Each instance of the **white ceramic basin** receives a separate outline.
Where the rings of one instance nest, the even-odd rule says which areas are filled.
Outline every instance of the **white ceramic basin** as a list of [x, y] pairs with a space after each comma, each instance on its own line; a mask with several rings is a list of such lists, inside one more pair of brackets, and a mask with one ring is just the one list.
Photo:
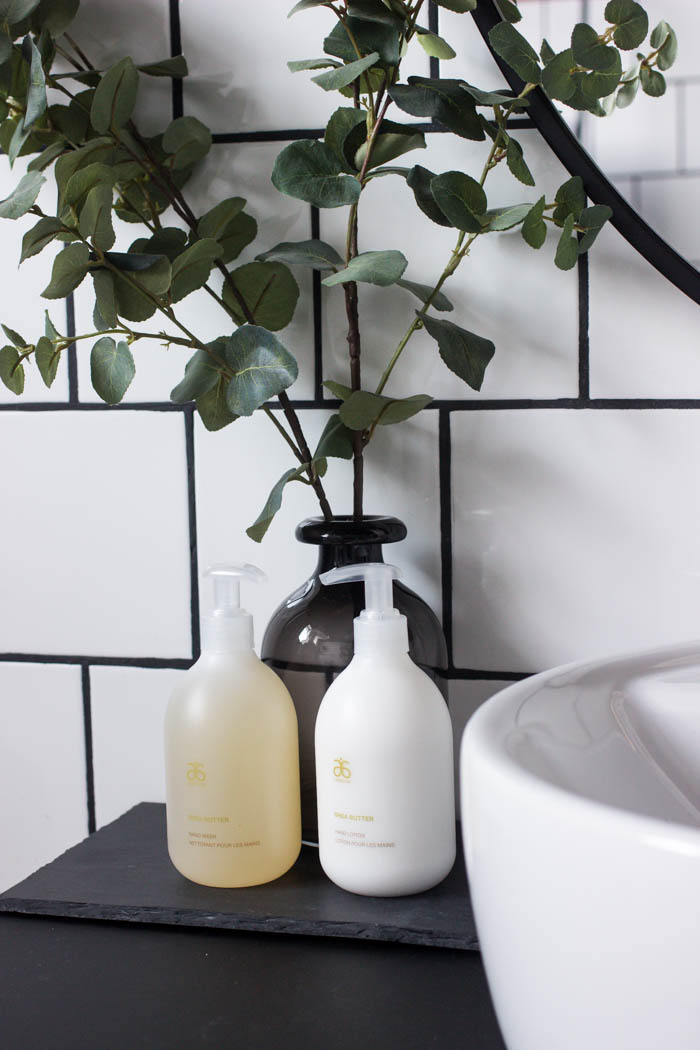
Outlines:
[[461, 748], [462, 809], [467, 867], [483, 957], [499, 1021], [509, 1050], [700, 1050], [700, 642], [633, 656], [560, 668], [513, 685], [488, 701], [467, 724]]

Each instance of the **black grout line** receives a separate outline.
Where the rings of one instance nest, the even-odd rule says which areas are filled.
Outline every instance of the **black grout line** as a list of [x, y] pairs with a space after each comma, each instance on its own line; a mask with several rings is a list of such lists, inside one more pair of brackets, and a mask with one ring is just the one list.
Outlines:
[[[79, 393], [78, 366], [76, 345], [73, 343], [68, 347], [67, 354], [68, 380], [68, 395], [70, 407], [74, 407], [80, 404]], [[71, 292], [65, 299], [66, 311], [66, 335], [73, 339], [76, 334], [74, 297]]]
[[[659, 410], [700, 410], [700, 398], [592, 398], [578, 396], [573, 397], [530, 399], [436, 399], [427, 405], [424, 410], [459, 412], [463, 411], [538, 410], [546, 409], [561, 410], [625, 410], [636, 411]], [[168, 402], [138, 402], [109, 405], [99, 402], [82, 402], [77, 404], [57, 402], [0, 403], [0, 412], [58, 412], [75, 411], [86, 412], [141, 411], [161, 413], [182, 412], [186, 415], [192, 404], [172, 404]], [[312, 399], [290, 399], [290, 404], [297, 410], [304, 411], [337, 409], [341, 402], [336, 399], [319, 397]], [[276, 411], [280, 409], [279, 402], [272, 400], [266, 406]]]
[[[283, 129], [248, 132], [214, 133], [212, 139], [214, 144], [250, 143], [265, 142], [293, 141], [303, 139], [322, 139], [325, 133], [325, 128], [313, 129]], [[424, 133], [431, 134], [450, 133], [448, 128], [429, 122], [410, 122], [407, 126]], [[535, 128], [532, 121], [529, 117], [512, 117], [508, 122], [508, 127], [527, 129]]]
[[81, 669], [82, 704], [83, 708], [84, 740], [86, 771], [86, 793], [88, 834], [94, 833], [96, 829], [94, 778], [93, 743], [92, 728], [90, 670], [88, 664], [82, 664]]
[[[171, 48], [171, 56], [182, 54], [181, 25], [180, 21], [179, 0], [169, 0], [169, 17]], [[174, 119], [183, 116], [183, 79], [174, 79], [171, 81], [172, 87], [172, 113]]]
[[[313, 269], [312, 274], [313, 337], [314, 341], [314, 398], [320, 401], [323, 397], [323, 334], [321, 272]], [[320, 239], [320, 213], [318, 208], [311, 206], [311, 239]]]
[[590, 298], [588, 252], [579, 256], [577, 267], [579, 324], [578, 339], [579, 398], [587, 402], [590, 398], [590, 351], [589, 324], [589, 302]]
[[193, 662], [191, 657], [185, 658], [123, 657], [103, 656], [24, 653], [5, 652], [0, 654], [0, 663], [23, 663], [56, 665], [101, 666], [128, 667], [143, 669], [189, 669]]
[[[430, 0], [428, 14], [428, 27], [430, 31], [436, 35], [439, 35], [439, 22], [438, 7], [434, 0]], [[440, 78], [440, 61], [436, 58], [430, 56], [429, 63], [429, 74], [431, 78]]]
[[453, 622], [452, 599], [453, 588], [452, 527], [451, 438], [450, 415], [449, 410], [443, 409], [439, 413], [438, 456], [440, 516], [441, 560], [442, 624], [447, 646], [448, 666], [453, 665]]
[[[92, 656], [16, 653], [0, 654], [0, 663], [14, 663], [48, 665], [68, 665], [81, 667], [83, 691], [84, 709], [88, 713], [86, 725], [86, 753], [89, 744], [90, 752], [90, 765], [92, 762], [91, 706], [89, 668], [103, 666], [142, 669], [175, 670], [187, 670], [192, 666], [193, 659], [172, 659]], [[479, 680], [518, 680], [529, 677], [536, 672], [496, 671], [457, 667], [450, 662], [447, 669], [440, 674], [449, 679], [460, 680], [470, 679]], [[87, 695], [87, 706], [84, 702]]]
[[201, 650], [200, 643], [199, 580], [197, 538], [195, 466], [194, 431], [194, 405], [190, 403], [184, 415], [187, 471], [188, 513], [189, 534], [190, 586], [191, 599], [190, 604], [192, 655], [193, 661], [198, 658]]

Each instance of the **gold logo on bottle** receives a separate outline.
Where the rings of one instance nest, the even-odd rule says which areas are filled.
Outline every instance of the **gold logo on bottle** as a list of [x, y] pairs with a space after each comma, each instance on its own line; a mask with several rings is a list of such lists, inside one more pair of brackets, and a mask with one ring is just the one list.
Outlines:
[[333, 768], [333, 773], [336, 779], [350, 779], [352, 774], [350, 769], [349, 762], [341, 758], [337, 758], [333, 760], [335, 764]]
[[206, 780], [206, 774], [203, 763], [194, 761], [187, 763], [187, 767], [186, 777], [188, 782], [193, 783], [204, 783]]

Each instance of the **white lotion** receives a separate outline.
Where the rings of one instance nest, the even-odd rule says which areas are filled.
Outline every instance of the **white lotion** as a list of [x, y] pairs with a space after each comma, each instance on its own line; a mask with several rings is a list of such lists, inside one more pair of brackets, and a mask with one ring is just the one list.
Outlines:
[[296, 860], [301, 847], [301, 832], [297, 721], [293, 703], [283, 683], [254, 653], [252, 617], [239, 606], [239, 578], [264, 579], [264, 574], [253, 566], [220, 566], [208, 571], [215, 584], [215, 611], [203, 623], [203, 652], [171, 699], [165, 719], [165, 749], [168, 853], [176, 869], [194, 882], [216, 887], [240, 887], [266, 883], [284, 874]]
[[448, 709], [437, 686], [409, 657], [406, 618], [393, 608], [392, 581], [399, 571], [383, 563], [368, 563], [332, 569], [320, 577], [325, 584], [365, 580], [366, 608], [354, 622], [355, 654], [351, 662], [328, 689], [318, 713], [315, 735], [320, 861], [328, 877], [346, 891], [373, 896], [398, 896], [426, 891], [444, 879], [453, 866], [456, 853], [452, 727]]

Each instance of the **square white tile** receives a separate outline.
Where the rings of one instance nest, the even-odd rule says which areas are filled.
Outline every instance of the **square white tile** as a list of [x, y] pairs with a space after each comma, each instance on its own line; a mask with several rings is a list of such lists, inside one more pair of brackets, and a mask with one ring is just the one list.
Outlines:
[[165, 800], [164, 748], [163, 738], [165, 713], [169, 699], [185, 672], [172, 670], [98, 666], [90, 669], [96, 823], [98, 828], [115, 819], [142, 801], [161, 802]]
[[673, 398], [700, 397], [700, 318], [697, 305], [675, 287], [628, 244], [611, 226], [603, 230], [590, 254], [590, 389], [592, 397], [655, 398]]
[[[497, 349], [478, 394], [443, 365], [434, 340], [424, 331], [414, 334], [393, 374], [386, 392], [400, 396], [423, 392], [438, 398], [463, 399], [576, 396], [578, 379], [578, 291], [576, 270], [561, 272], [553, 263], [557, 234], [551, 234], [539, 252], [529, 248], [517, 230], [485, 235], [474, 243], [470, 255], [443, 289], [454, 305], [454, 312], [436, 314], [494, 341]], [[432, 286], [444, 268], [456, 240], [456, 231], [433, 224], [416, 206], [412, 192], [401, 177], [390, 176], [372, 181], [362, 197], [359, 210], [359, 251], [398, 249], [409, 259], [405, 277]], [[421, 303], [401, 288], [380, 288], [365, 284], [359, 288], [363, 349], [363, 386], [372, 390]], [[519, 184], [501, 164], [485, 182], [490, 207], [534, 201], [544, 192], [549, 200], [569, 175], [534, 131], [516, 132], [537, 183], [537, 190]], [[428, 147], [399, 159], [403, 165], [420, 164], [437, 173], [452, 169], [479, 174], [488, 154], [487, 144], [468, 142], [449, 134], [429, 134]], [[347, 326], [342, 288], [324, 288], [324, 378], [347, 382]], [[321, 236], [338, 248], [344, 246], [347, 208], [321, 212]]]
[[0, 815], [0, 833], [5, 846], [0, 852], [0, 891], [6, 890], [87, 836], [87, 794], [80, 668], [71, 666], [9, 663], [0, 663], [0, 716], [4, 729], [0, 737], [0, 753], [5, 787]]
[[453, 416], [454, 570], [454, 635], [456, 665], [489, 670], [534, 671], [571, 661], [680, 641], [697, 635], [700, 567], [700, 542], [697, 528], [700, 494], [696, 465], [700, 428], [697, 412], [657, 410], [528, 410], [493, 412], [464, 412]]
[[[338, 92], [326, 92], [311, 81], [312, 72], [289, 73], [287, 61], [323, 56], [323, 41], [337, 23], [335, 16], [324, 8], [306, 10], [287, 20], [287, 12], [293, 5], [274, 0], [257, 0], [254, 18], [237, 17], [232, 10], [225, 14], [217, 0], [180, 0], [183, 47], [192, 75], [185, 81], [185, 112], [198, 117], [216, 132], [227, 133], [323, 127], [339, 102]], [[413, 51], [406, 59], [406, 72], [428, 76], [428, 60], [421, 48], [413, 44]]]
[[190, 655], [189, 547], [184, 424], [180, 413], [72, 412], [0, 413], [3, 448], [15, 450], [5, 458], [3, 478], [4, 508], [0, 526], [3, 546], [8, 553], [3, 570], [3, 603], [0, 612], [0, 630], [3, 651], [54, 654], [181, 657]]
[[[270, 423], [259, 411], [250, 419], [242, 419], [217, 434], [210, 434], [200, 425], [196, 430], [199, 569], [218, 561], [249, 561], [260, 566], [268, 575], [267, 585], [247, 586], [243, 604], [255, 615], [256, 641], [261, 642], [266, 624], [277, 605], [309, 576], [317, 560], [317, 548], [297, 543], [293, 533], [298, 521], [320, 513], [312, 490], [295, 482], [286, 487], [282, 507], [260, 545], [245, 536], [245, 529], [255, 520], [276, 480], [293, 464], [291, 454]], [[439, 612], [440, 606], [440, 550], [437, 437], [437, 413], [427, 411], [415, 419], [393, 427], [380, 428], [366, 461], [366, 513], [393, 514], [406, 521], [410, 532], [404, 543], [385, 547], [384, 558], [404, 569], [403, 579]], [[352, 470], [348, 461], [331, 460], [324, 484], [334, 513], [348, 513], [352, 502]], [[330, 413], [322, 410], [306, 410], [299, 415], [313, 450]], [[205, 580], [201, 603], [205, 611], [212, 599]]]
[[693, 176], [672, 175], [668, 177], [643, 180], [641, 192], [642, 202], [641, 212], [648, 223], [678, 252], [686, 259], [700, 259], [700, 232], [695, 223], [688, 221], [690, 216], [696, 214], [700, 208], [700, 174]]

